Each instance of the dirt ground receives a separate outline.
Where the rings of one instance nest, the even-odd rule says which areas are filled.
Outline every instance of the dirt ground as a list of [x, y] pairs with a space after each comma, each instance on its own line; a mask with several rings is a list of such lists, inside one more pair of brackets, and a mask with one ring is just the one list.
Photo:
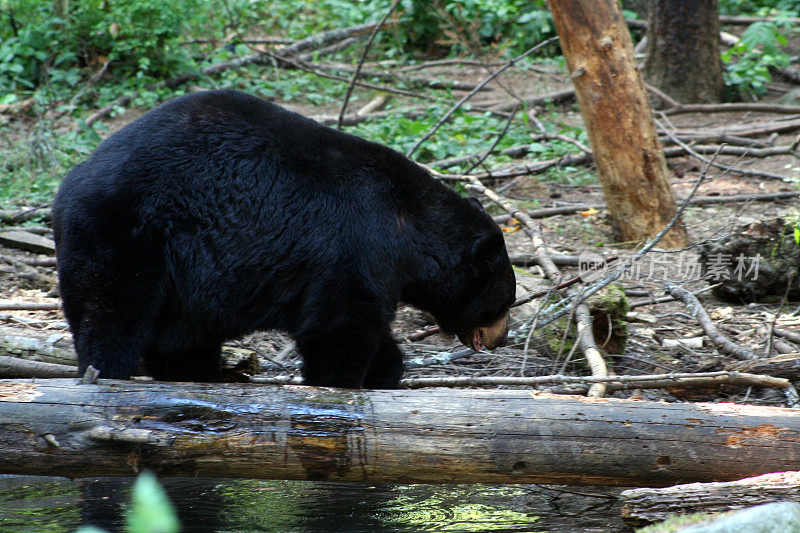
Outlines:
[[[557, 322], [538, 333], [550, 347], [544, 348], [533, 341], [525, 351], [525, 335], [513, 337], [509, 346], [490, 353], [472, 353], [452, 359], [448, 354], [465, 350], [456, 339], [438, 334], [413, 343], [406, 338], [433, 324], [429, 316], [411, 308], [400, 307], [393, 331], [410, 361], [406, 376], [535, 376], [564, 372], [583, 376], [590, 373], [579, 351], [571, 355], [569, 338], [562, 342], [564, 323]], [[729, 356], [722, 355], [706, 338], [701, 345], [666, 347], [664, 340], [703, 337], [700, 327], [682, 304], [673, 302], [639, 307], [628, 318], [628, 341], [623, 353], [608, 354], [609, 369], [616, 374], [633, 374], [722, 369]], [[701, 300], [724, 335], [758, 353], [764, 353], [770, 324], [800, 332], [800, 302], [736, 304], [720, 301], [706, 294]], [[765, 158], [719, 156], [718, 163], [784, 175], [788, 181], [748, 177], [713, 168], [698, 195], [760, 194], [794, 189], [800, 178], [800, 159], [796, 153]], [[795, 216], [799, 205], [796, 199], [766, 202], [749, 202], [689, 207], [684, 217], [692, 244], [730, 234], [740, 224], [776, 217]], [[630, 249], [616, 245], [606, 211], [590, 215], [572, 214], [540, 219], [541, 229], [552, 251], [574, 255], [588, 250], [606, 256], [630, 253]], [[505, 196], [524, 205], [538, 200], [538, 208], [603, 202], [602, 192], [596, 180], [546, 182], [539, 176], [524, 176], [505, 183], [486, 183], [504, 189]], [[227, 344], [225, 352], [230, 363], [255, 355], [262, 366], [262, 376], [298, 375], [299, 360], [287, 335], [265, 331]], [[478, 104], [509, 100], [508, 91], [523, 97], [546, 94], [569, 88], [568, 79], [557, 65], [546, 65], [533, 69], [513, 70], [475, 98]], [[22, 275], [17, 266], [0, 261], [0, 293], [3, 299], [18, 302], [58, 302], [54, 267], [34, 267], [35, 275]], [[635, 394], [648, 398], [721, 400], [783, 405], [783, 396], [773, 390], [739, 389], [720, 390], [617, 392], [622, 398]], [[718, 128], [790, 118], [777, 113], [744, 113], [684, 114], [668, 118], [675, 128]], [[0, 311], [0, 325], [18, 327], [21, 333], [33, 329], [55, 332], [68, 331], [60, 311]], [[701, 171], [701, 164], [690, 156], [668, 159], [676, 196], [687, 197]], [[621, 283], [631, 301], [663, 294], [664, 278], [626, 279]], [[478, 82], [487, 76], [485, 68], [470, 66], [449, 66], [424, 70], [425, 76]], [[547, 285], [538, 266], [517, 268], [518, 294]], [[505, 233], [510, 254], [530, 252], [531, 248], [525, 233], [508, 226]], [[580, 124], [581, 118], [575, 103], [557, 106], [559, 119], [566, 124]], [[536, 311], [536, 303], [514, 310], [512, 330], [526, 323]], [[310, 115], [336, 114], [338, 107], [309, 107], [290, 102], [286, 106]], [[778, 77], [763, 101], [776, 101], [793, 86]], [[112, 131], [141, 114], [141, 110], [132, 110], [108, 122]], [[777, 145], [790, 145], [797, 131], [758, 140]], [[0, 247], [0, 255], [20, 260], [39, 257], [29, 253]], [[694, 245], [685, 250], [676, 261], [687, 261], [697, 256]], [[694, 279], [687, 286], [693, 290], [703, 289], [707, 283]], [[575, 268], [563, 267], [565, 279], [577, 273]], [[367, 95], [350, 106], [355, 109], [368, 99]], [[426, 364], [437, 358], [447, 360], [442, 364]], [[675, 271], [673, 281], [684, 282]]]

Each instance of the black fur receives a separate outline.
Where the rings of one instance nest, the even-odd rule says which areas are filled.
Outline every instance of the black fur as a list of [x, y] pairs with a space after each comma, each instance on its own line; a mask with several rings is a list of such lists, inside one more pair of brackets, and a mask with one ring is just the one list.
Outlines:
[[390, 323], [400, 300], [432, 313], [444, 330], [460, 332], [491, 323], [506, 312], [514, 298], [514, 277], [499, 228], [482, 209], [431, 178], [423, 169], [391, 149], [329, 128], [250, 95], [232, 91], [211, 91], [183, 96], [154, 109], [105, 140], [89, 159], [67, 174], [52, 207], [63, 308], [75, 339], [81, 372], [91, 363], [105, 378], [128, 378], [141, 359], [156, 379], [212, 381], [219, 379], [220, 343], [257, 330], [278, 329], [292, 334], [304, 359], [303, 374], [306, 384], [347, 387], [396, 388], [402, 372], [401, 354], [390, 334]]

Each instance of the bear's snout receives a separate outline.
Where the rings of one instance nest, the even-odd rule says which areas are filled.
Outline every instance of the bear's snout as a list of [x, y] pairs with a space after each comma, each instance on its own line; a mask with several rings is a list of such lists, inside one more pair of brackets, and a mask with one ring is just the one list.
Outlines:
[[481, 342], [485, 348], [491, 350], [500, 347], [506, 346], [508, 341], [508, 329], [509, 315], [507, 314], [489, 326], [481, 327], [477, 329]]

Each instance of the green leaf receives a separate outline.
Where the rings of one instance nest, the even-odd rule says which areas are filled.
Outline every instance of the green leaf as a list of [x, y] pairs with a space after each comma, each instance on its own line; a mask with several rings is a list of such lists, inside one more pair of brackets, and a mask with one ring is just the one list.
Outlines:
[[131, 533], [177, 533], [180, 529], [180, 524], [174, 509], [165, 492], [152, 473], [146, 471], [140, 474], [133, 487], [131, 508], [126, 518], [126, 532]]

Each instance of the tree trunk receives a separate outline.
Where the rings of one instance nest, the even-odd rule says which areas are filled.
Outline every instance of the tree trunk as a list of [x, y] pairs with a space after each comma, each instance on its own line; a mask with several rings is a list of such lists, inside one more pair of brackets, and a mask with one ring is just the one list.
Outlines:
[[730, 480], [794, 468], [800, 460], [800, 418], [795, 410], [730, 404], [692, 404], [584, 398], [538, 394], [530, 390], [453, 390], [449, 389], [364, 391], [294, 386], [277, 387], [234, 384], [186, 384], [103, 380], [97, 385], [78, 385], [74, 379], [0, 380], [0, 474], [27, 474], [75, 477], [129, 475], [146, 467], [163, 476], [191, 476], [385, 482], [479, 482], [588, 484], [659, 486], [681, 482]]
[[722, 96], [723, 84], [719, 45], [719, 27], [718, 0], [653, 0], [648, 26], [647, 41], [647, 57], [645, 63], [644, 74], [647, 81], [681, 103], [700, 103], [719, 102]]
[[[633, 48], [629, 33], [616, 0], [549, 0], [561, 45], [576, 91], [577, 99], [585, 122], [610, 215], [617, 226], [622, 242], [641, 242], [662, 230], [677, 212], [674, 194], [669, 184], [666, 162], [657, 137], [652, 114], [640, 75], [633, 61]], [[679, 248], [686, 244], [686, 230], [679, 221], [664, 237], [660, 245], [667, 248]]]

